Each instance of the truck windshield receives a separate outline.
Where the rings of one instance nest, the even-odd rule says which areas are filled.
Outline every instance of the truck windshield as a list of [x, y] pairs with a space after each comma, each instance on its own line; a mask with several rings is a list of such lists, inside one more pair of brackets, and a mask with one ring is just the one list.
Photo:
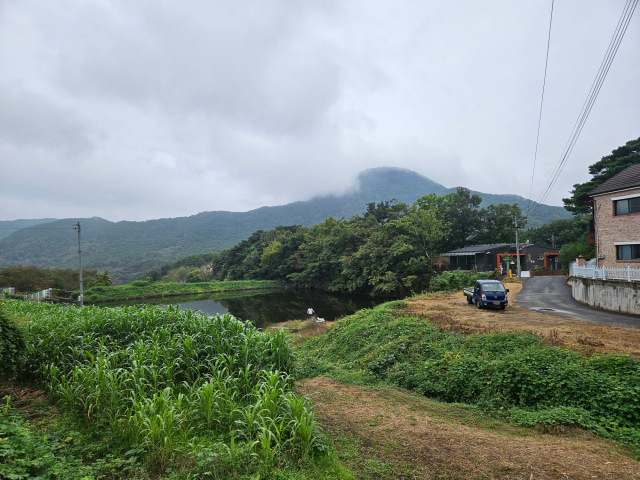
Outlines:
[[505, 291], [505, 287], [501, 284], [482, 284], [482, 291], [487, 292], [503, 292]]

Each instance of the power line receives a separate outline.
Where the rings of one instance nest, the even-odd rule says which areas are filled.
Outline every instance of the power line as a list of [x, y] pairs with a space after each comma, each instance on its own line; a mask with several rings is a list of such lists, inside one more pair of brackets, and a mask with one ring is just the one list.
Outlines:
[[537, 213], [553, 188], [569, 157], [579, 137], [614, 59], [620, 44], [625, 34], [638, 2], [638, 0], [627, 0], [625, 6], [613, 35], [606, 53], [576, 122], [561, 156], [557, 163], [555, 168], [544, 189], [536, 201], [537, 204], [531, 214], [531, 218]]
[[536, 164], [540, 130], [543, 107], [544, 96], [546, 83], [546, 79], [548, 63], [550, 44], [551, 33], [553, 13], [554, 0], [552, 0], [551, 11], [550, 16], [548, 38], [546, 56], [541, 101], [540, 105], [539, 118], [537, 130], [536, 142], [531, 182], [529, 198], [527, 206], [527, 218], [529, 214], [533, 184], [535, 172], [535, 168]]
[[611, 65], [637, 3], [637, 0], [628, 0], [623, 11], [600, 68], [582, 108], [581, 112], [575, 124], [570, 137], [563, 151], [564, 153], [556, 165], [545, 190], [541, 194], [538, 198], [539, 204], [534, 210], [533, 216], [535, 215], [555, 184], [575, 145], [606, 76]]
[[41, 230], [55, 230], [60, 229], [65, 230], [74, 229], [74, 231], [76, 227], [45, 227], [41, 228], [35, 227], [0, 227], [0, 229], [5, 230], [24, 230], [28, 229]]

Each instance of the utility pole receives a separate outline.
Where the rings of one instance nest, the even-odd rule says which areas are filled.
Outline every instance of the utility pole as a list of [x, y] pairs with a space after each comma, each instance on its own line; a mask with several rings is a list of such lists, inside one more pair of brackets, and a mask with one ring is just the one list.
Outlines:
[[521, 280], [521, 271], [519, 245], [519, 236], [518, 219], [516, 215], [514, 218], [515, 219], [516, 241], [516, 258], [517, 272], [517, 276], [518, 280]]
[[81, 229], [80, 222], [78, 221], [75, 228], [77, 229], [78, 235], [78, 243], [79, 265], [79, 288], [80, 292], [79, 297], [80, 303], [80, 307], [83, 307], [83, 274], [82, 269], [81, 246]]
[[552, 248], [555, 248], [555, 243], [554, 234], [552, 231], [552, 239], [551, 237], [552, 244]]

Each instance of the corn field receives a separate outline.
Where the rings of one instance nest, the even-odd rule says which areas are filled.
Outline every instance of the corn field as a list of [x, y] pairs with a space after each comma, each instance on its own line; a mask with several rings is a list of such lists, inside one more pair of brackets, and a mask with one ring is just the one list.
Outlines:
[[150, 459], [163, 469], [170, 465], [177, 453], [195, 450], [200, 438], [217, 439], [232, 463], [253, 464], [253, 468], [268, 470], [278, 463], [305, 459], [322, 447], [310, 401], [292, 393], [292, 379], [288, 374], [293, 364], [293, 351], [282, 332], [271, 335], [260, 332], [249, 322], [242, 322], [229, 315], [210, 317], [192, 311], [147, 306], [110, 308], [92, 307], [77, 308], [27, 302], [7, 301], [5, 311], [15, 318], [26, 318], [27, 354], [23, 372], [47, 389], [52, 400], [64, 410], [75, 412], [88, 422], [93, 422], [110, 429], [131, 445], [144, 447]]

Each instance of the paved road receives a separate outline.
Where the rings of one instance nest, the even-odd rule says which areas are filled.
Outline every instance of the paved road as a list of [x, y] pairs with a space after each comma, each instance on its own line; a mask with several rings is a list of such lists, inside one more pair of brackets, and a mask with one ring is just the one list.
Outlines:
[[539, 276], [530, 278], [526, 281], [522, 290], [514, 297], [518, 304], [530, 309], [566, 318], [607, 326], [640, 329], [640, 316], [610, 312], [593, 308], [582, 304], [574, 300], [571, 295], [571, 287], [565, 284], [566, 280], [564, 276]]

